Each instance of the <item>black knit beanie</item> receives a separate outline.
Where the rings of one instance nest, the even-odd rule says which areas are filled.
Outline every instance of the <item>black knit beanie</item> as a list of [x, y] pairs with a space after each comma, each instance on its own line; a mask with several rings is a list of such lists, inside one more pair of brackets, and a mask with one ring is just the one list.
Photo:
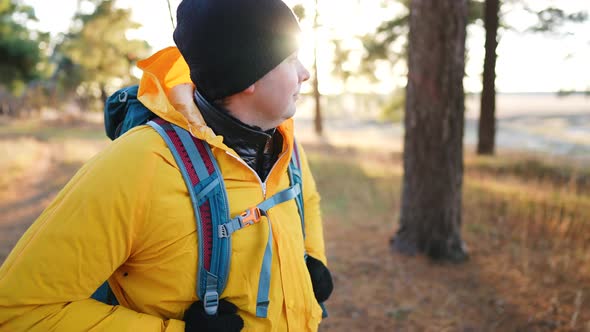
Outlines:
[[300, 30], [297, 20], [290, 8], [280, 0], [183, 0], [177, 8], [177, 26], [173, 35], [175, 43], [189, 66], [191, 79], [201, 94], [211, 102], [243, 91], [279, 64], [297, 49], [296, 37]]

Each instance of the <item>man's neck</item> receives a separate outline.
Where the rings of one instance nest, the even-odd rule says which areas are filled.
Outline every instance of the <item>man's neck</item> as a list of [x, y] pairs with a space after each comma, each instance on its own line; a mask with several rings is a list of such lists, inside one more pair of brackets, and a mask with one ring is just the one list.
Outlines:
[[195, 94], [195, 102], [200, 111], [206, 123], [213, 131], [217, 135], [223, 136], [223, 142], [237, 153], [259, 176], [264, 181], [270, 169], [276, 160], [282, 149], [283, 136], [274, 128], [265, 131], [260, 128], [246, 124], [233, 116], [225, 109], [221, 107], [212, 105], [197, 92]]

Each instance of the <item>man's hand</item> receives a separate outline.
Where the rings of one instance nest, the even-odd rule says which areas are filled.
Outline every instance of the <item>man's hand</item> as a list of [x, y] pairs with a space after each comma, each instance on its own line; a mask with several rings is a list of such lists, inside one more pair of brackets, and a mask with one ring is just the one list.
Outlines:
[[311, 256], [308, 256], [306, 262], [307, 267], [311, 278], [314, 294], [318, 303], [322, 303], [328, 299], [333, 290], [333, 284], [331, 274], [327, 267], [319, 260]]
[[244, 324], [243, 320], [237, 313], [237, 307], [233, 304], [223, 299], [222, 298], [219, 302], [218, 312], [217, 315], [209, 315], [205, 313], [203, 303], [202, 301], [194, 302], [184, 314], [185, 328], [185, 332], [238, 332], [243, 328]]

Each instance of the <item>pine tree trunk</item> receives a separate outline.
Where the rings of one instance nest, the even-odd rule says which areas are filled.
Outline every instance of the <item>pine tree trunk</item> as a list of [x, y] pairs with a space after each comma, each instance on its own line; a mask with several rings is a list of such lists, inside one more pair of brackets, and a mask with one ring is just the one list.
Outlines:
[[496, 101], [495, 80], [496, 76], [495, 71], [496, 61], [497, 57], [496, 50], [498, 44], [497, 37], [497, 32], [499, 24], [499, 12], [500, 0], [486, 0], [484, 17], [486, 34], [485, 49], [483, 80], [483, 85], [481, 97], [477, 151], [478, 154], [493, 154], [495, 149], [495, 129], [496, 125], [495, 112]]
[[318, 53], [318, 32], [319, 28], [318, 23], [318, 0], [315, 1], [314, 26], [314, 30], [315, 34], [314, 39], [314, 52], [313, 73], [314, 71], [313, 80], [313, 93], [315, 106], [314, 129], [317, 136], [323, 136], [323, 122], [321, 108], [321, 95], [319, 89], [319, 82], [317, 61]]
[[105, 106], [108, 98], [108, 92], [107, 94], [105, 85], [101, 84], [100, 85], [100, 91], [101, 93], [100, 98], [102, 103], [100, 104]]
[[464, 99], [463, 81], [465, 62], [465, 47], [467, 12], [467, 0], [412, 0], [410, 8], [409, 67], [406, 100], [404, 151], [404, 167], [400, 227], [392, 240], [393, 249], [406, 254], [424, 253], [433, 259], [459, 262], [467, 259], [460, 232], [461, 220], [463, 165]]
[[314, 60], [313, 71], [314, 69], [313, 87], [313, 91], [315, 110], [314, 125], [314, 129], [317, 136], [322, 136], [323, 132], [323, 124], [321, 108], [321, 95], [319, 91], [318, 71], [317, 68], [317, 60]]

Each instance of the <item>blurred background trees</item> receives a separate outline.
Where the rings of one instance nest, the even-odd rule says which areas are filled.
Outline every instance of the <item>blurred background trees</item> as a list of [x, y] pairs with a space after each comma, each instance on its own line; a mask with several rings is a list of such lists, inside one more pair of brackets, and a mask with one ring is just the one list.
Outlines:
[[58, 47], [57, 51], [61, 53], [61, 61], [74, 64], [68, 68], [73, 76], [66, 72], [57, 74], [66, 74], [61, 78], [75, 77], [75, 81], [69, 84], [75, 86], [79, 102], [83, 105], [83, 109], [89, 109], [101, 108], [109, 95], [119, 87], [130, 84], [136, 80], [130, 73], [137, 60], [149, 55], [149, 46], [145, 41], [137, 40], [131, 40], [126, 37], [126, 32], [137, 28], [141, 25], [131, 20], [131, 10], [116, 8], [114, 0], [98, 1], [96, 8], [93, 13], [77, 13], [72, 28]]
[[42, 51], [43, 46], [48, 42], [48, 35], [37, 31], [28, 30], [26, 26], [27, 21], [36, 19], [32, 8], [9, 0], [2, 0], [0, 3], [0, 57], [2, 61], [0, 64], [0, 83], [11, 92], [16, 93], [22, 92], [25, 84], [35, 79], [39, 78], [40, 74], [36, 66], [41, 61], [43, 56]]
[[[319, 90], [318, 60], [318, 56], [317, 52], [318, 46], [317, 32], [319, 27], [319, 21], [318, 0], [315, 0], [313, 10], [312, 25], [314, 33], [314, 37], [312, 75], [312, 92], [314, 100], [314, 130], [316, 135], [321, 136], [323, 132], [323, 121], [321, 107], [321, 94]], [[304, 6], [300, 4], [298, 4], [293, 7], [293, 11], [300, 21], [310, 19], [306, 17], [306, 10]]]
[[[532, 9], [525, 0], [470, 0], [468, 22], [473, 25], [483, 25], [486, 32], [484, 61], [482, 79], [482, 92], [480, 98], [480, 110], [477, 153], [482, 154], [493, 154], [495, 149], [495, 139], [496, 121], [495, 112], [496, 106], [495, 69], [497, 56], [496, 51], [501, 35], [500, 27], [505, 30], [516, 29], [501, 22], [501, 17], [511, 11], [519, 11], [532, 17], [534, 22], [521, 33], [535, 33], [560, 34], [564, 37], [568, 36], [567, 26], [572, 23], [581, 23], [587, 21], [587, 11], [579, 11], [569, 12], [552, 6], [540, 9]], [[392, 63], [405, 60], [406, 56], [409, 12], [410, 0], [396, 1], [385, 1], [385, 5], [402, 5], [406, 8], [400, 11], [398, 15], [382, 23], [373, 34], [368, 34], [362, 37], [363, 44], [366, 50], [363, 60], [363, 74], [374, 75], [376, 61], [386, 61]], [[400, 119], [404, 104], [403, 90], [393, 94], [388, 106], [384, 108], [385, 118]]]
[[[139, 24], [133, 22], [129, 9], [122, 9], [116, 0], [77, 0], [78, 10], [67, 31], [57, 35], [31, 29], [29, 23], [35, 21], [34, 9], [26, 4], [28, 0], [0, 0], [0, 74], [2, 104], [1, 113], [16, 115], [46, 107], [62, 109], [69, 104], [84, 109], [100, 109], [101, 100], [112, 90], [136, 79], [132, 72], [136, 60], [150, 54], [149, 46], [145, 41], [128, 39], [128, 32], [138, 28]], [[333, 19], [341, 14], [329, 12], [334, 5], [328, 0], [292, 0], [287, 2], [294, 7], [303, 24], [312, 28], [314, 35], [305, 35], [306, 40], [314, 39], [314, 59], [309, 65], [314, 73], [311, 87], [315, 111], [314, 130], [321, 136], [323, 117], [330, 116], [326, 105], [334, 102], [332, 96], [336, 90], [353, 95], [357, 108], [380, 109], [385, 121], [401, 121], [405, 102], [404, 77], [407, 73], [406, 53], [408, 28], [409, 0], [381, 0], [382, 12], [391, 14], [388, 18], [374, 17], [375, 29], [368, 33], [361, 29], [343, 29], [342, 22]], [[498, 0], [498, 28], [488, 28], [490, 34], [496, 29], [496, 43], [500, 41], [503, 32], [512, 28], [502, 21], [508, 13], [520, 12], [528, 14], [530, 26], [521, 33], [563, 34], [566, 38], [571, 22], [585, 22], [588, 16], [585, 12], [555, 5], [541, 8], [526, 0]], [[480, 146], [480, 153], [494, 153], [494, 111], [493, 62], [495, 55], [492, 44], [488, 43], [484, 76], [482, 80]], [[469, 25], [484, 27], [484, 14], [485, 2], [481, 0], [469, 0]], [[371, 84], [381, 82], [388, 68], [398, 84], [389, 94], [371, 88]], [[168, 11], [160, 14], [172, 22], [177, 0], [162, 0]], [[350, 20], [349, 26], [367, 25], [366, 21]], [[359, 90], [360, 82], [366, 82], [365, 88]], [[565, 86], [561, 95], [566, 95], [569, 89]], [[357, 1], [356, 8], [361, 9], [364, 5]]]
[[6, 0], [0, 0], [0, 114], [6, 114], [15, 115], [23, 106], [24, 101], [14, 97], [22, 95], [29, 89], [35, 89], [38, 84], [34, 84], [43, 76], [42, 69], [39, 65], [45, 60], [44, 51], [49, 41], [48, 34], [30, 30], [26, 26], [27, 22], [36, 19], [33, 9], [16, 1]]
[[[498, 34], [498, 30], [500, 26], [500, 11], [502, 3], [508, 3], [512, 5], [518, 4], [522, 5], [522, 1], [516, 0], [500, 1], [502, 0], [485, 0], [483, 18], [486, 35], [485, 44], [485, 52], [482, 85], [477, 150], [477, 154], [494, 154], [495, 148], [496, 116], [495, 117], [496, 105], [496, 92], [495, 83], [496, 75], [495, 70], [497, 57], [496, 50], [499, 41]], [[558, 33], [567, 24], [571, 22], [576, 23], [584, 22], [587, 18], [587, 13], [583, 11], [571, 13], [567, 13], [561, 9], [553, 7], [549, 7], [536, 11], [524, 5], [523, 10], [537, 17], [537, 22], [526, 30], [527, 32], [540, 33]]]
[[[74, 104], [76, 109], [85, 110], [102, 109], [102, 105], [107, 96], [119, 87], [137, 80], [132, 74], [132, 70], [137, 60], [149, 55], [150, 48], [146, 41], [128, 39], [126, 35], [127, 31], [138, 28], [139, 24], [131, 21], [131, 10], [116, 8], [114, 0], [79, 0], [77, 12], [68, 31], [51, 39], [49, 33], [28, 29], [29, 22], [36, 20], [33, 8], [25, 5], [21, 1], [0, 0], [0, 114], [6, 114], [17, 117], [46, 108], [62, 108], [69, 104]], [[89, 13], [81, 8], [93, 8]]]

